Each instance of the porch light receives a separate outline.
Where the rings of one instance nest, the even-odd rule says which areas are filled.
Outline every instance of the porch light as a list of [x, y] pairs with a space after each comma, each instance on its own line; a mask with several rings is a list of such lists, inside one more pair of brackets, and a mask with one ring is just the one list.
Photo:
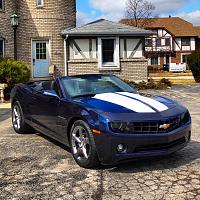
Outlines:
[[19, 23], [19, 18], [17, 14], [15, 13], [10, 16], [11, 22], [11, 24], [13, 28], [17, 28]]
[[19, 24], [19, 18], [17, 14], [15, 13], [10, 16], [11, 24], [13, 28], [14, 32], [14, 59], [17, 60], [17, 28]]

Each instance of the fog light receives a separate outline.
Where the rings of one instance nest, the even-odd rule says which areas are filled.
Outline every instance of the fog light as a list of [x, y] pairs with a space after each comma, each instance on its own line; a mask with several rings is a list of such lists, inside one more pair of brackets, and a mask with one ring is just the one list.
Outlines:
[[117, 147], [117, 151], [120, 153], [126, 153], [127, 151], [127, 147], [125, 145], [121, 144], [120, 143]]

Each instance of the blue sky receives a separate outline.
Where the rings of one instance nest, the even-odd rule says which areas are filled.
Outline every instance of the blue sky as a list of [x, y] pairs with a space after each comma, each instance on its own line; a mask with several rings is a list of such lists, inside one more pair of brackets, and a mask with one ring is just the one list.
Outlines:
[[[77, 17], [78, 25], [81, 25], [90, 21], [95, 20], [99, 18], [105, 18], [110, 20], [117, 21], [122, 18], [124, 17], [125, 8], [125, 4], [126, 0], [77, 0]], [[172, 16], [178, 16], [183, 18], [195, 24], [196, 25], [200, 25], [200, 1], [198, 0], [150, 0], [155, 6], [156, 7], [155, 12], [154, 14], [162, 17], [171, 15]]]

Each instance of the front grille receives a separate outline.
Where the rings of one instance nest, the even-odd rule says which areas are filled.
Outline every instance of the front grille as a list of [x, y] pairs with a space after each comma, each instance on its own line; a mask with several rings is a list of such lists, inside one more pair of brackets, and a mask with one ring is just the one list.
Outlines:
[[[185, 124], [190, 120], [190, 116], [189, 112], [186, 112], [186, 113], [176, 117], [166, 120], [162, 120], [154, 122], [153, 121], [149, 122], [134, 122], [128, 123], [126, 128], [125, 132], [130, 133], [138, 134], [161, 133], [167, 133], [176, 129]], [[161, 126], [168, 126], [164, 128]]]
[[137, 153], [147, 151], [151, 151], [166, 150], [172, 148], [176, 146], [178, 146], [185, 143], [186, 142], [186, 138], [184, 137], [182, 138], [181, 138], [177, 140], [167, 143], [160, 144], [148, 145], [140, 146], [135, 148], [134, 152]]

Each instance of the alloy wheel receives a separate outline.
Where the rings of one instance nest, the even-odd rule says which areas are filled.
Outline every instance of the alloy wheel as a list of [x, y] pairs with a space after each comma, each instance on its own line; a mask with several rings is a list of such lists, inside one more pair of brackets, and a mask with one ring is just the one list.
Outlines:
[[13, 125], [16, 130], [19, 130], [21, 127], [21, 116], [20, 109], [16, 104], [13, 109]]
[[72, 144], [72, 149], [74, 154], [77, 159], [81, 161], [85, 161], [89, 158], [90, 148], [89, 138], [88, 137], [87, 130], [85, 130], [85, 128], [81, 126], [76, 126], [73, 131], [71, 136]]

